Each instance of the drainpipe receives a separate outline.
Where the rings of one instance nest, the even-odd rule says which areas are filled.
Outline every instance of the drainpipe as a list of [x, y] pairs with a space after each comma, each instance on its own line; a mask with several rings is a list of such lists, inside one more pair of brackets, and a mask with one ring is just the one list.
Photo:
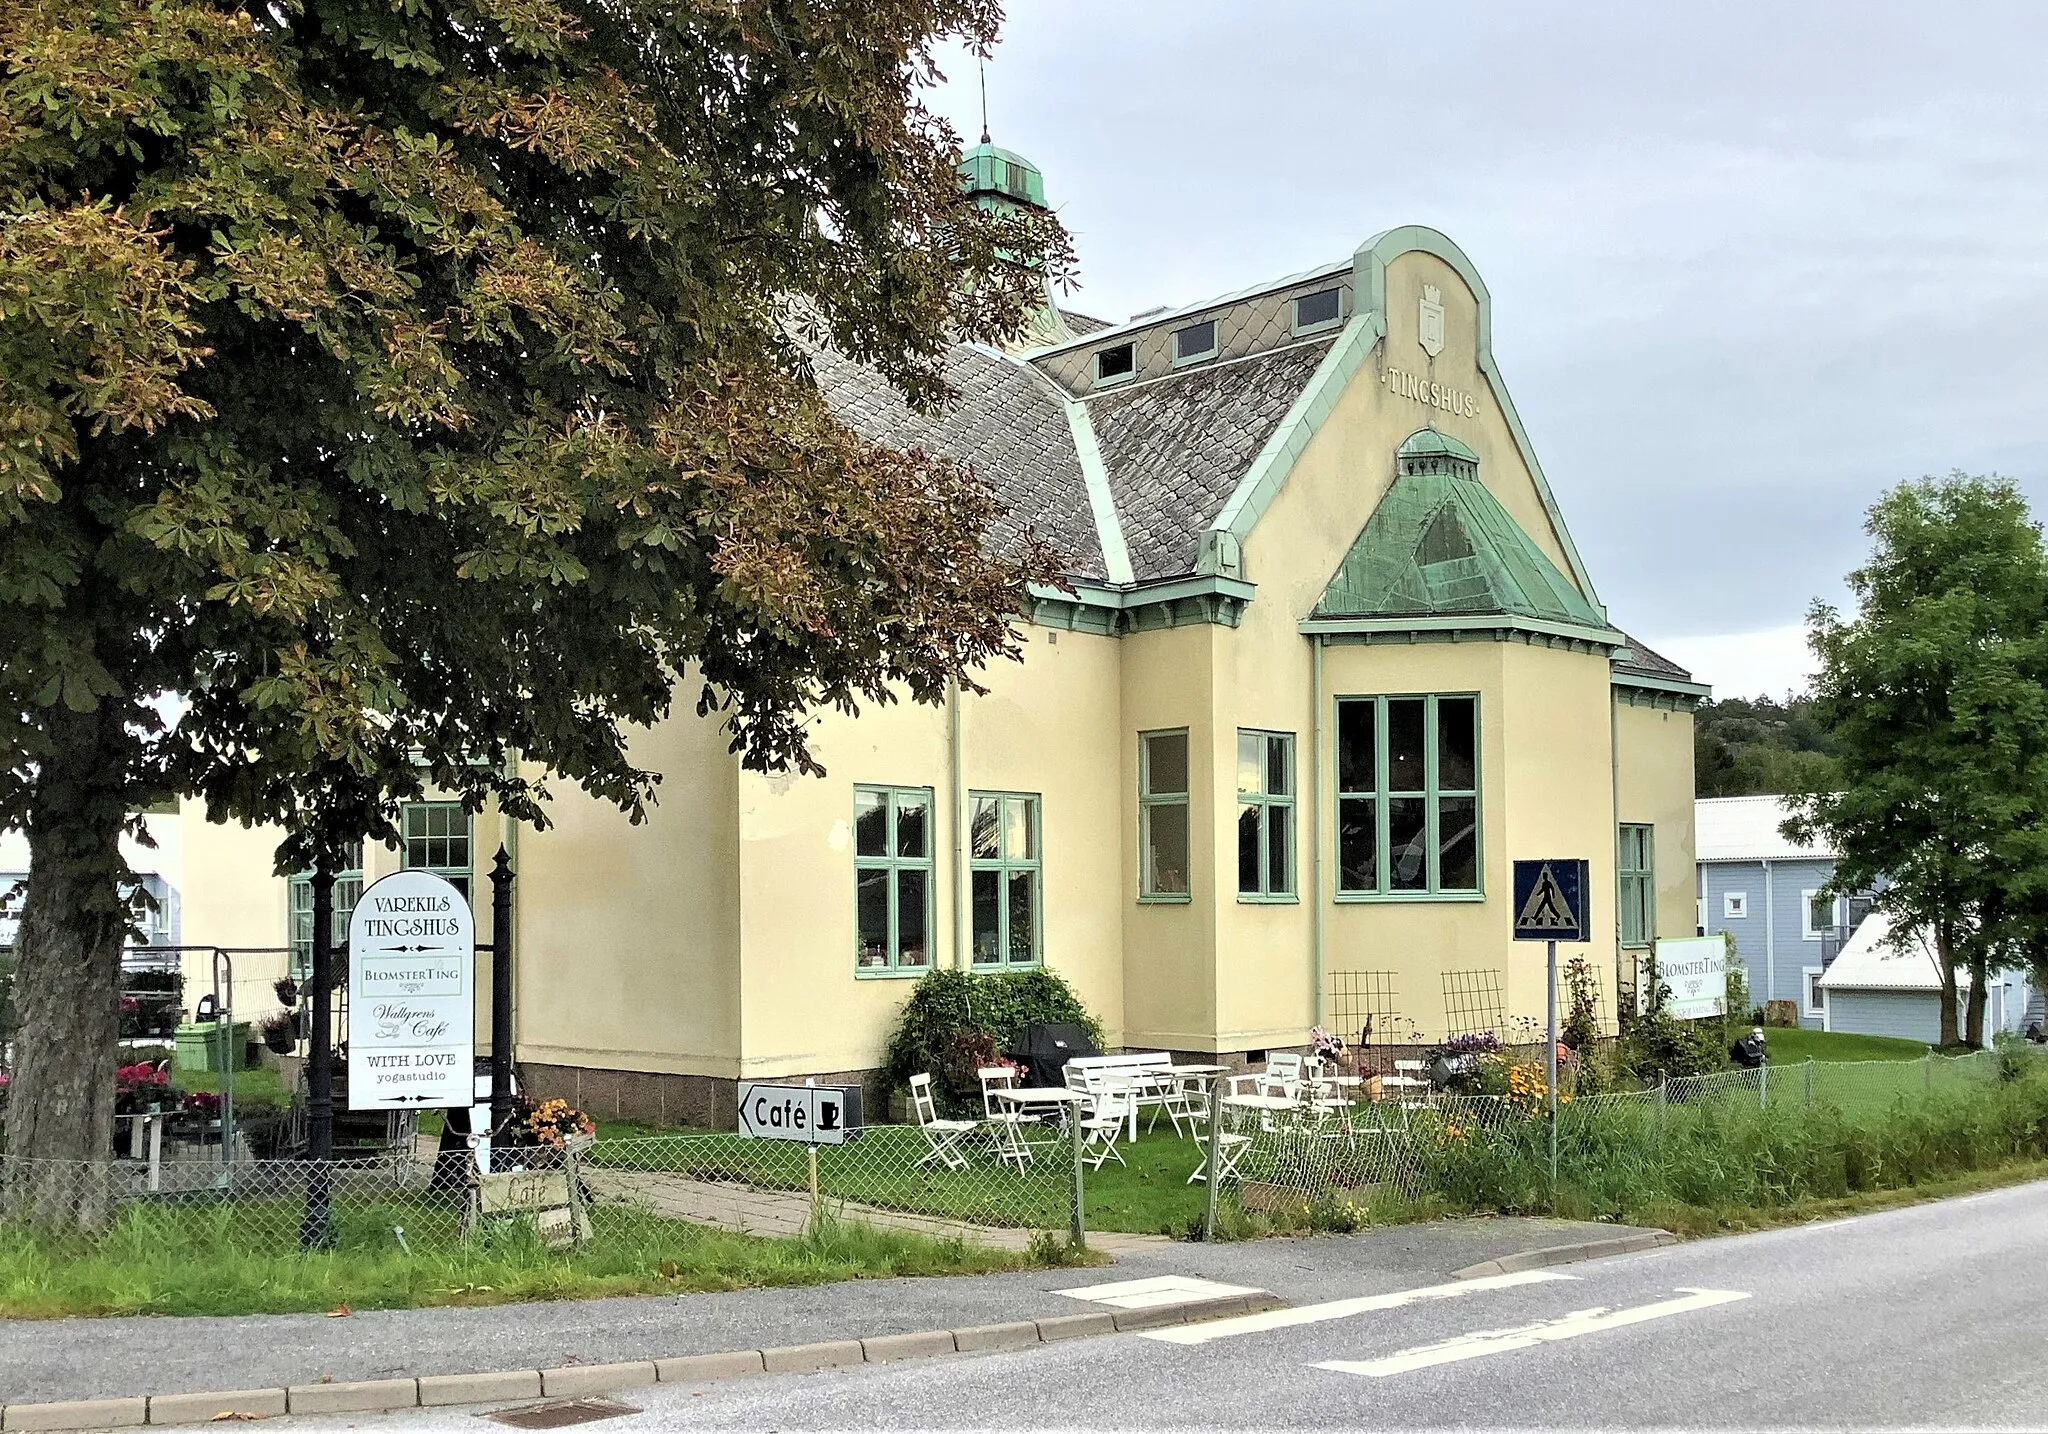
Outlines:
[[1309, 791], [1313, 794], [1309, 803], [1314, 821], [1310, 846], [1311, 867], [1309, 889], [1312, 912], [1312, 968], [1314, 1025], [1325, 1026], [1325, 918], [1323, 876], [1323, 851], [1324, 829], [1321, 807], [1324, 786], [1321, 776], [1324, 729], [1323, 674], [1324, 635], [1317, 632], [1312, 638], [1312, 718]]
[[1775, 998], [1775, 949], [1774, 874], [1771, 860], [1765, 858], [1763, 865], [1766, 925], [1766, 981], [1765, 1004]]
[[963, 787], [962, 701], [957, 681], [949, 678], [947, 690], [949, 786], [953, 856], [952, 865], [952, 914], [954, 965], [956, 970], [968, 969], [966, 910], [966, 805]]
[[[1622, 989], [1623, 957], [1619, 911], [1619, 840], [1620, 813], [1619, 788], [1620, 781], [1618, 705], [1611, 684], [1609, 691], [1610, 721], [1610, 775], [1611, 809], [1610, 832], [1615, 854], [1615, 874], [1612, 909], [1615, 914], [1614, 970], [1615, 974], [1614, 994], [1616, 1018], [1618, 1023]], [[1648, 934], [1654, 951], [1656, 897], [1655, 844], [1653, 835], [1651, 880], [1652, 884], [1651, 929]]]

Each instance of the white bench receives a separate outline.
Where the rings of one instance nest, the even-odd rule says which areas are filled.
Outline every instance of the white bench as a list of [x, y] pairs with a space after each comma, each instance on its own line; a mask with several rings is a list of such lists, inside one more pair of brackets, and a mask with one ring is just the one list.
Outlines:
[[1178, 1081], [1173, 1071], [1173, 1056], [1166, 1052], [1128, 1052], [1115, 1055], [1075, 1057], [1067, 1062], [1064, 1072], [1067, 1085], [1093, 1097], [1100, 1093], [1106, 1081], [1117, 1080], [1128, 1083], [1132, 1099], [1129, 1109], [1129, 1138], [1136, 1139], [1138, 1108], [1147, 1105], [1154, 1107], [1153, 1124], [1158, 1112], [1174, 1094]]

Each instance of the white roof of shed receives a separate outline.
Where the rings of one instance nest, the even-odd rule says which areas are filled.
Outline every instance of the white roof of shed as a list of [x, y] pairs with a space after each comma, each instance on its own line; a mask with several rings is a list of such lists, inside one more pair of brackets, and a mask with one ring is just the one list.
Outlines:
[[[1894, 942], [1890, 917], [1874, 910], [1851, 936], [1819, 981], [1824, 990], [1939, 991], [1940, 983], [1939, 965], [1931, 936], [1918, 932], [1904, 935]], [[1968, 985], [1968, 971], [1958, 971], [1958, 986]]]
[[1789, 814], [1780, 796], [1751, 796], [1695, 800], [1695, 839], [1697, 860], [1702, 862], [1813, 859], [1831, 859], [1835, 853], [1819, 845], [1798, 845], [1783, 838], [1778, 828]]

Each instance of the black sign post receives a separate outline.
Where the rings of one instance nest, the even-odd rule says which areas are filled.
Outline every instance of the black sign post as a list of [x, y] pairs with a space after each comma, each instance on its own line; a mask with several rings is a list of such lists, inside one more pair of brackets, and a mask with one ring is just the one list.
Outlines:
[[507, 849], [501, 845], [495, 856], [490, 878], [492, 889], [492, 949], [491, 1056], [491, 1148], [495, 1166], [497, 1150], [509, 1143], [514, 1100], [512, 1088], [513, 1057], [512, 890], [514, 878]]
[[1554, 1202], [1557, 1181], [1558, 1035], [1557, 945], [1561, 941], [1584, 942], [1588, 926], [1589, 863], [1583, 859], [1549, 859], [1513, 862], [1513, 940], [1544, 940], [1547, 948], [1547, 1030], [1546, 1061], [1550, 1148], [1550, 1182]]

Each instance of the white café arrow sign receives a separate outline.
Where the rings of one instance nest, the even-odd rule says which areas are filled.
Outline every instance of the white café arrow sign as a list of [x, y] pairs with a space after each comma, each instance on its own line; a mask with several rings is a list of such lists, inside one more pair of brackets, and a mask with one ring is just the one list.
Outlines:
[[362, 892], [349, 923], [348, 1109], [355, 1110], [467, 1107], [473, 1103], [475, 926], [469, 903], [452, 883], [428, 871], [406, 870], [384, 877]]

